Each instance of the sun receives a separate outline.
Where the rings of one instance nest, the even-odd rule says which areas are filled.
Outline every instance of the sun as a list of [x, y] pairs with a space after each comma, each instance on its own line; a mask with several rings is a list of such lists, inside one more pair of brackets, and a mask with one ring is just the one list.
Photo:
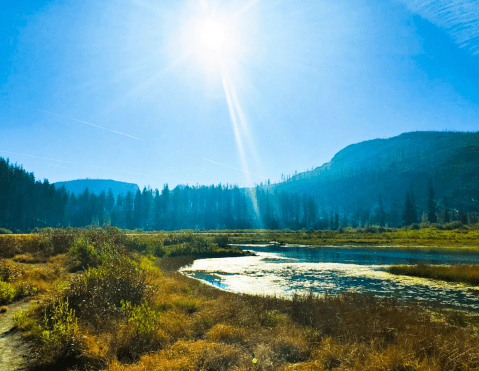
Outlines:
[[201, 31], [201, 37], [200, 39], [203, 45], [207, 47], [215, 50], [220, 51], [226, 39], [226, 29], [224, 25], [220, 23], [215, 21], [207, 20], [204, 25]]

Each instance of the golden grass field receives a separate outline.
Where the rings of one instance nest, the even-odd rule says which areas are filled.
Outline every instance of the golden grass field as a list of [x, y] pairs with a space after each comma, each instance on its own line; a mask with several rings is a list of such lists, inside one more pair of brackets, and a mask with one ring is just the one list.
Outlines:
[[[13, 297], [4, 294], [2, 306], [27, 295], [36, 301], [31, 311], [16, 316], [16, 327], [32, 345], [31, 369], [98, 370], [349, 370], [479, 370], [478, 314], [450, 311], [437, 311], [411, 304], [403, 305], [392, 299], [381, 299], [355, 294], [319, 297], [312, 295], [296, 296], [292, 300], [227, 293], [208, 286], [177, 273], [176, 269], [202, 254], [227, 254], [217, 246], [224, 243], [224, 233], [194, 234], [189, 232], [123, 235], [117, 229], [89, 231], [68, 230], [50, 231], [36, 235], [0, 236], [1, 281], [16, 292]], [[245, 242], [249, 238], [271, 240], [276, 232], [256, 231], [249, 233], [233, 232], [228, 237], [228, 242]], [[459, 242], [477, 238], [476, 234], [451, 233]], [[303, 233], [291, 232], [288, 238], [296, 243]], [[26, 285], [32, 286], [30, 292], [18, 288]], [[305, 233], [319, 238], [320, 233]], [[361, 234], [356, 241], [367, 239]], [[230, 249], [229, 254], [239, 253]]]

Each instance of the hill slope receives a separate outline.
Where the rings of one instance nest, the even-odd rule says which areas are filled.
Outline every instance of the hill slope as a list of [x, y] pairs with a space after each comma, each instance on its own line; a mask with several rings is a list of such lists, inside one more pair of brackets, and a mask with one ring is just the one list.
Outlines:
[[387, 139], [376, 139], [351, 145], [338, 152], [329, 163], [310, 171], [298, 174], [290, 179], [275, 186], [276, 190], [295, 192], [313, 195], [320, 206], [330, 211], [353, 213], [359, 210], [372, 210], [378, 203], [380, 195], [388, 210], [396, 210], [400, 215], [404, 204], [405, 194], [411, 187], [415, 194], [418, 211], [422, 214], [426, 207], [428, 179], [432, 180], [436, 195], [435, 199], [439, 207], [446, 201], [449, 206], [468, 211], [479, 211], [479, 133], [433, 132], [411, 132]]
[[82, 179], [76, 180], [69, 181], [52, 183], [58, 189], [64, 186], [67, 191], [76, 195], [78, 195], [84, 192], [87, 187], [90, 192], [98, 195], [104, 190], [106, 194], [111, 188], [115, 198], [120, 194], [127, 195], [125, 194], [129, 191], [134, 195], [139, 188], [136, 184], [117, 181], [113, 180], [91, 179]]

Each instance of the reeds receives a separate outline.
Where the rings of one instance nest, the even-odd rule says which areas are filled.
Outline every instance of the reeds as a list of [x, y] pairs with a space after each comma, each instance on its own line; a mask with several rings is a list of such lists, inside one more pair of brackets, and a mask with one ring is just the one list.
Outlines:
[[404, 275], [427, 278], [442, 280], [450, 282], [460, 282], [476, 286], [479, 285], [479, 265], [469, 265], [447, 266], [425, 265], [422, 264], [413, 266], [405, 265], [396, 265], [388, 268], [388, 272], [393, 274]]
[[[462, 317], [461, 327], [453, 315], [435, 317], [418, 305], [404, 305], [393, 299], [380, 299], [370, 296], [348, 293], [335, 296], [296, 295], [290, 300], [280, 298], [231, 294], [199, 283], [174, 271], [177, 267], [192, 261], [191, 257], [165, 257], [161, 259], [139, 255], [135, 249], [122, 248], [90, 268], [57, 285], [28, 315], [19, 316], [18, 324], [30, 338], [38, 355], [36, 365], [46, 368], [83, 369], [119, 371], [154, 370], [261, 370], [265, 371], [292, 370], [347, 370], [408, 371], [417, 370], [466, 371], [479, 369], [479, 338], [468, 326], [468, 316]], [[90, 239], [92, 246], [104, 243], [124, 245], [101, 237]], [[62, 264], [64, 269], [68, 268], [68, 261], [60, 256], [48, 262]], [[174, 237], [168, 248], [186, 243]], [[139, 238], [135, 246], [145, 243]]]

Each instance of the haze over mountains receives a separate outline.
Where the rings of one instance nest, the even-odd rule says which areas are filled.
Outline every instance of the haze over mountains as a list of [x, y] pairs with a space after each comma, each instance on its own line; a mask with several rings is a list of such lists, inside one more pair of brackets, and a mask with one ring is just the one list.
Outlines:
[[[27, 231], [40, 226], [69, 226], [80, 227], [92, 224], [108, 224], [129, 229], [141, 228], [147, 230], [201, 229], [288, 228], [336, 229], [340, 226], [360, 226], [375, 224], [397, 227], [419, 221], [426, 212], [441, 223], [456, 220], [473, 223], [479, 211], [479, 133], [447, 132], [411, 132], [387, 139], [377, 139], [350, 145], [336, 154], [331, 161], [316, 169], [295, 175], [275, 184], [261, 184], [250, 189], [224, 185], [178, 186], [170, 191], [166, 184], [161, 190], [148, 188], [141, 189], [135, 184], [106, 180], [86, 179], [52, 184], [36, 181], [32, 173], [28, 173], [21, 167], [0, 159], [0, 226], [14, 230]], [[415, 217], [404, 219], [409, 201]]]
[[67, 192], [75, 194], [77, 196], [83, 193], [87, 189], [92, 193], [99, 195], [104, 191], [106, 194], [111, 189], [115, 198], [119, 195], [126, 195], [128, 191], [134, 194], [140, 189], [137, 184], [122, 182], [113, 180], [93, 179], [80, 179], [78, 180], [74, 180], [61, 182], [57, 182], [53, 183], [56, 189], [65, 188]]
[[450, 207], [478, 212], [479, 208], [479, 133], [447, 132], [411, 132], [387, 139], [376, 139], [355, 144], [348, 146], [336, 154], [330, 162], [311, 171], [300, 173], [274, 186], [277, 191], [295, 192], [312, 195], [318, 204], [333, 208], [339, 211], [352, 213], [356, 210], [370, 210], [376, 205], [381, 197], [387, 209], [400, 211], [404, 203], [405, 193], [411, 189], [415, 193], [417, 205], [421, 210], [425, 208], [428, 180], [432, 181], [438, 206], [444, 206], [445, 202]]

